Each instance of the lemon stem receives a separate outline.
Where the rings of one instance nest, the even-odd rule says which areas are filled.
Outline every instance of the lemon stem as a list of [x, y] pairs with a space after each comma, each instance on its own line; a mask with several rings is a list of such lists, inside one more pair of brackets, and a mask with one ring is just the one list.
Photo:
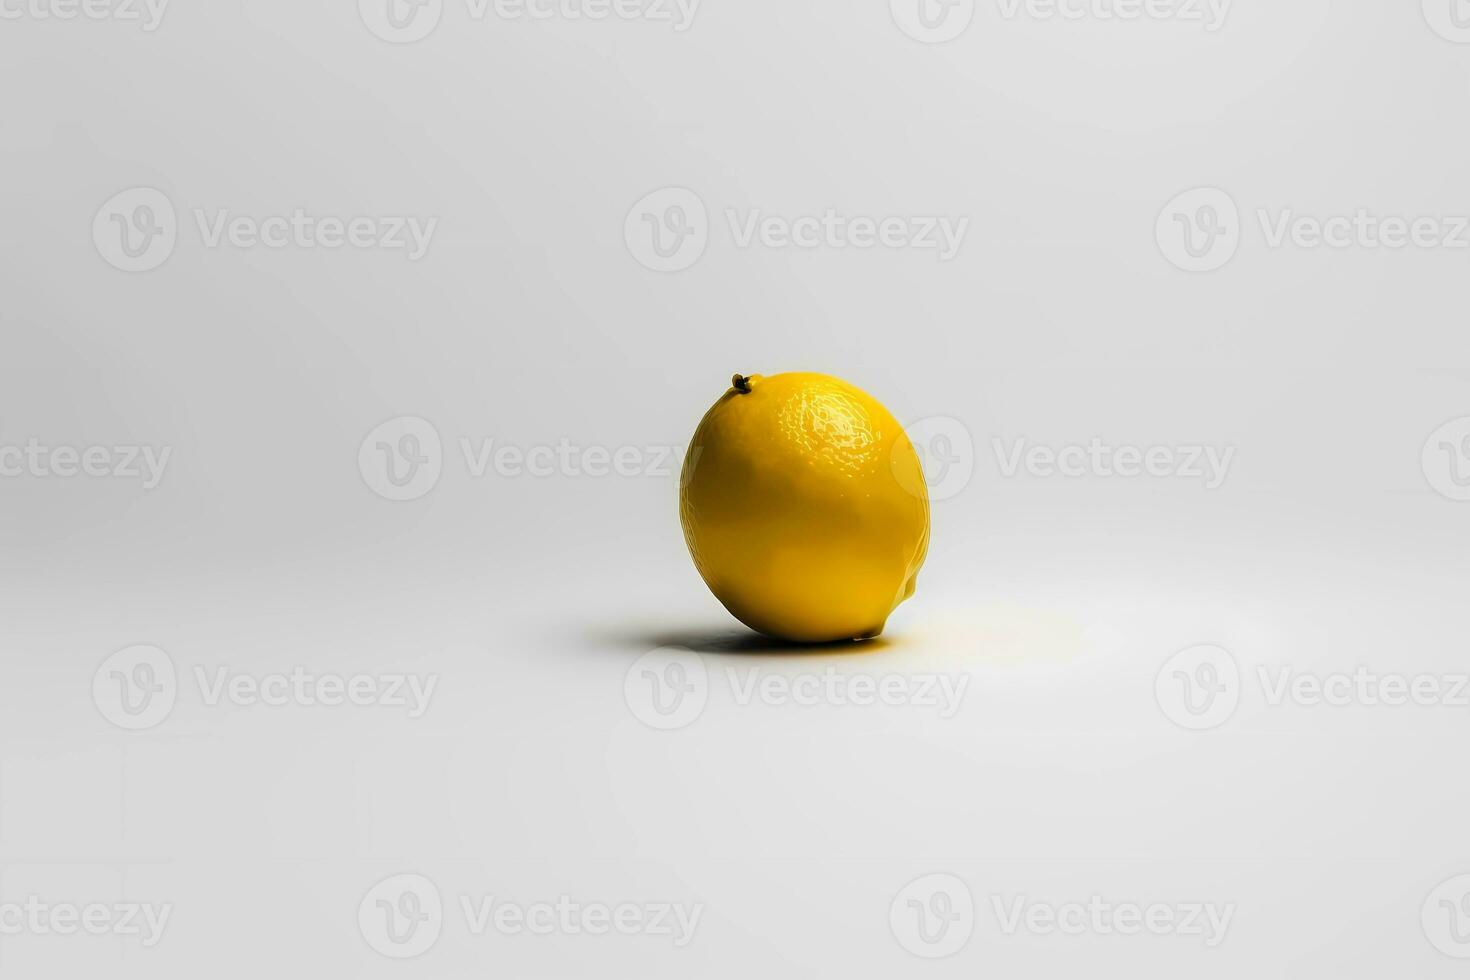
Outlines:
[[733, 387], [738, 391], [742, 393], [747, 393], [751, 392], [750, 379], [737, 373], [733, 376], [732, 383]]

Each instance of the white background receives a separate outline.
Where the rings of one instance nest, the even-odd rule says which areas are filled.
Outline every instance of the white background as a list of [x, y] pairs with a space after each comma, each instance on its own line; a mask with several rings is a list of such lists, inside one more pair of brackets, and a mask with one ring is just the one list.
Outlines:
[[[1420, 924], [1430, 891], [1470, 869], [1464, 748], [1470, 707], [1268, 704], [1256, 670], [1450, 675], [1464, 670], [1469, 509], [1420, 458], [1431, 432], [1470, 413], [1470, 334], [1463, 328], [1468, 249], [1271, 246], [1256, 214], [1450, 216], [1468, 213], [1470, 49], [1436, 32], [1417, 4], [1237, 1], [1219, 31], [1181, 20], [1062, 19], [981, 1], [966, 32], [942, 45], [908, 37], [885, 0], [704, 0], [688, 31], [648, 19], [508, 18], [445, 0], [438, 28], [416, 44], [382, 40], [352, 3], [174, 1], [154, 31], [123, 19], [46, 19], [63, 0], [7, 0], [1, 24], [0, 445], [170, 447], [163, 482], [25, 474], [0, 479], [0, 901], [172, 903], [163, 941], [0, 934], [0, 976], [684, 976], [1462, 976]], [[802, 653], [751, 641], [699, 582], [678, 530], [674, 476], [472, 475], [459, 444], [681, 447], [733, 373], [821, 370], [863, 386], [903, 420], [958, 419], [975, 473], [961, 493], [935, 503], [930, 560], [881, 646]], [[705, 916], [687, 949], [656, 936], [469, 935], [456, 899], [487, 894], [518, 902], [703, 903]], [[1213, 949], [1190, 937], [1003, 933], [991, 899], [1057, 903], [1111, 901], [1235, 904], [1229, 935]], [[724, 214], [817, 215], [968, 217], [962, 251], [739, 247]], [[258, 677], [299, 666], [315, 673], [437, 675], [430, 709], [206, 704], [194, 668]], [[208, 246], [194, 214], [437, 217], [430, 251]], [[795, 674], [968, 675], [963, 709], [735, 704], [725, 671]], [[1083, 446], [1096, 437], [1111, 445], [1235, 447], [1228, 479], [1005, 476], [992, 442]], [[407, 963], [379, 956], [358, 929], [358, 904], [378, 880], [410, 871], [434, 880], [447, 908], [438, 943]], [[890, 931], [890, 903], [915, 877], [956, 875], [975, 897], [974, 937], [948, 960], [919, 960]], [[1204, 643], [1223, 646], [1240, 666], [1239, 709], [1214, 730], [1186, 731], [1155, 700], [1155, 678], [1171, 655]], [[676, 732], [647, 728], [624, 701], [624, 677], [643, 653], [671, 645], [696, 650], [711, 675], [703, 716]], [[92, 696], [93, 675], [111, 654], [142, 643], [168, 651], [180, 685], [170, 716], [143, 732], [114, 726]], [[417, 500], [386, 501], [359, 469], [359, 446], [377, 425], [406, 415], [427, 420], [442, 439], [441, 479]], [[708, 209], [704, 255], [682, 272], [650, 272], [624, 241], [634, 203], [668, 186], [692, 190]], [[174, 250], [152, 271], [119, 271], [91, 234], [104, 202], [136, 186], [159, 190], [178, 212]], [[1222, 189], [1239, 208], [1234, 258], [1213, 272], [1182, 272], [1154, 230], [1171, 199], [1199, 186]]]

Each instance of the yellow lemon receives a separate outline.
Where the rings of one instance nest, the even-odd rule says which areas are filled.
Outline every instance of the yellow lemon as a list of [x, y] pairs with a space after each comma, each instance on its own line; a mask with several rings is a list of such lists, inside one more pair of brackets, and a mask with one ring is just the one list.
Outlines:
[[929, 503], [919, 458], [901, 426], [881, 404], [861, 390], [839, 379], [817, 373], [789, 373], [772, 376], [735, 377], [733, 385], [704, 416], [689, 446], [681, 479], [680, 513], [685, 537], [697, 568], [712, 592], [737, 619], [761, 633], [791, 641], [819, 643], [880, 635], [892, 610], [912, 593], [929, 541]]

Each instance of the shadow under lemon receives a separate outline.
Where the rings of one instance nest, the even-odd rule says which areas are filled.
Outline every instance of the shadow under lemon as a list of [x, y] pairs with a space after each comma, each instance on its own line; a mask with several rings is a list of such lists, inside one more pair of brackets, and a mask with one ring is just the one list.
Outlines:
[[866, 639], [807, 644], [774, 639], [736, 625], [728, 627], [675, 627], [598, 632], [594, 639], [622, 647], [644, 650], [664, 647], [686, 649], [696, 653], [717, 655], [852, 656], [870, 655], [899, 648], [900, 641], [884, 635]]

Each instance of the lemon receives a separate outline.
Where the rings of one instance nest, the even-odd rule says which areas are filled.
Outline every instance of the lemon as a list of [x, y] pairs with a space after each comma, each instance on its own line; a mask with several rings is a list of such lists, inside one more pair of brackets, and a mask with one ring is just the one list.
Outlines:
[[895, 607], [912, 594], [929, 542], [929, 504], [920, 460], [902, 427], [877, 400], [838, 378], [814, 373], [788, 373], [766, 377], [741, 375], [703, 418], [690, 444], [681, 476], [680, 513], [686, 541], [698, 570], [713, 593], [737, 619], [761, 633], [791, 642], [827, 642], [878, 636]]

